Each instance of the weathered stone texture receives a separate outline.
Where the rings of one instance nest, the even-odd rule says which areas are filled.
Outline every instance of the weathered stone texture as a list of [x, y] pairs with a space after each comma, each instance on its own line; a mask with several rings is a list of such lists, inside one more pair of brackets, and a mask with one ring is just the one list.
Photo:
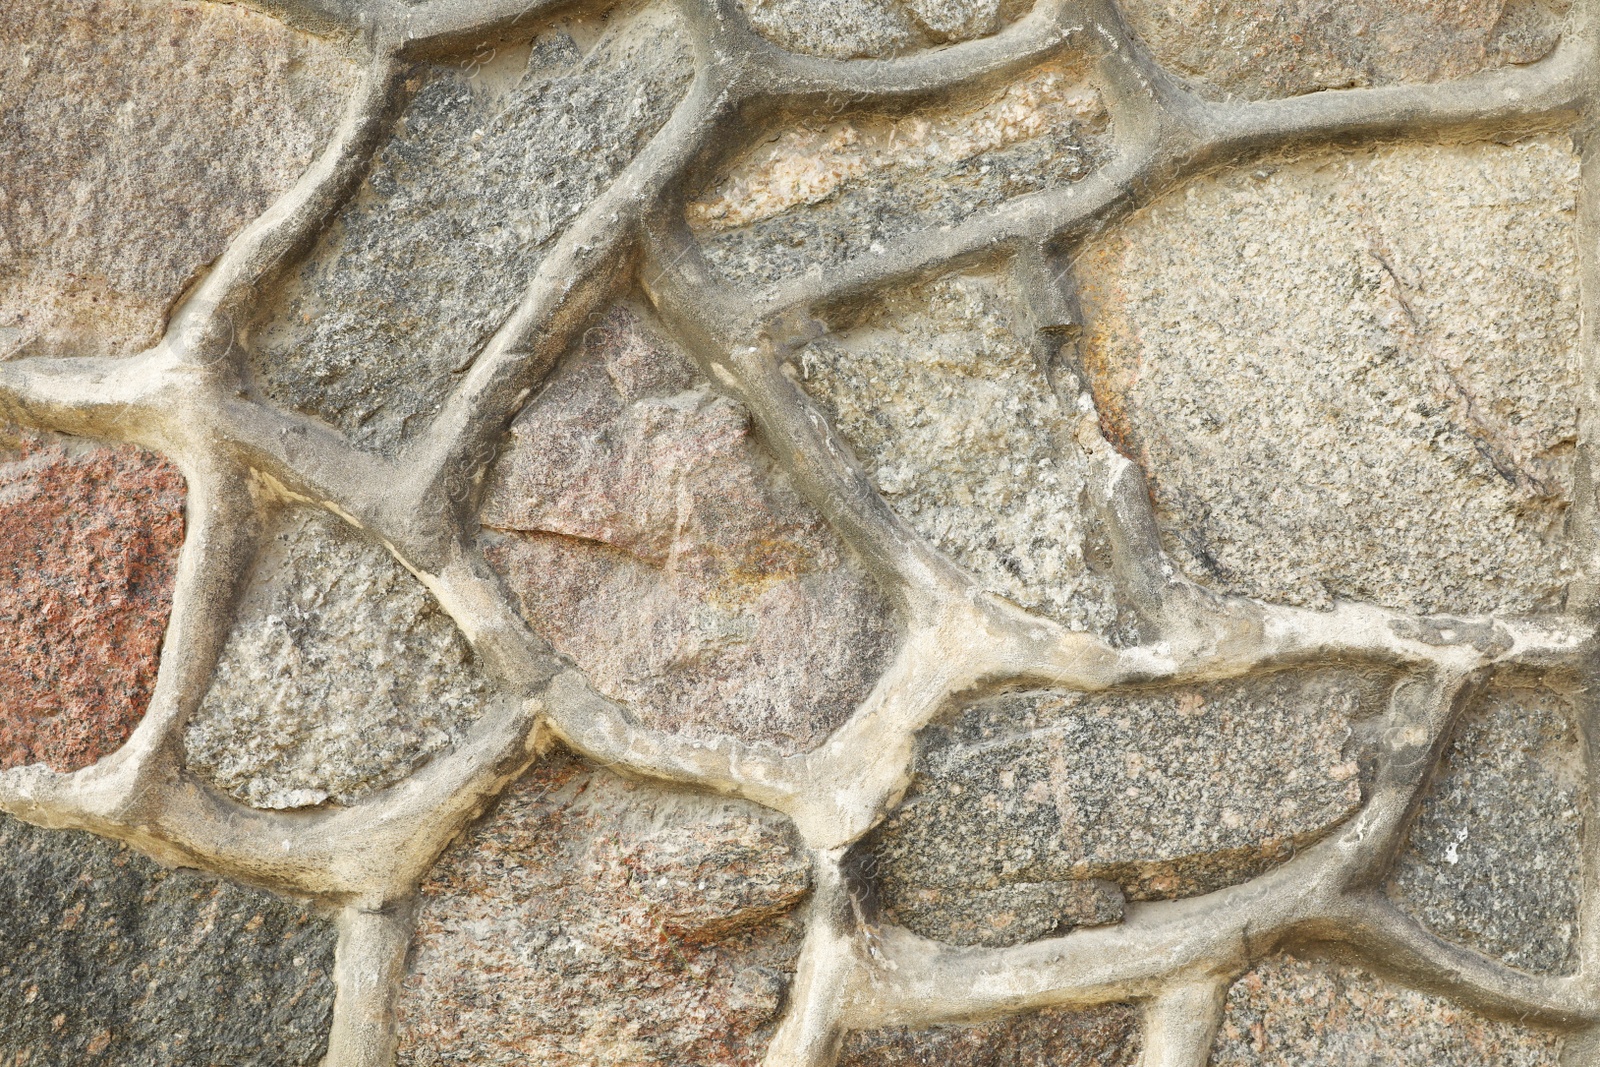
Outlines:
[[1210, 94], [1254, 98], [1277, 97], [1328, 89], [1449, 80], [1503, 65], [1533, 62], [1549, 53], [1558, 42], [1569, 0], [1340, 0], [1335, 4], [1290, 0], [1127, 0], [1119, 5], [1131, 27], [1150, 48], [1156, 60]]
[[231, 5], [166, 0], [68, 0], [52, 3], [7, 3], [0, 11], [0, 156], [0, 359], [18, 354], [103, 355], [139, 350], [158, 340], [169, 305], [233, 235], [297, 179], [331, 132], [353, 80], [350, 66], [324, 42], [287, 30], [275, 21]]
[[184, 529], [185, 486], [181, 475], [165, 460], [137, 448], [96, 446], [72, 439], [16, 436], [0, 423], [0, 768], [42, 762], [61, 772], [85, 767], [121, 745], [145, 712], [155, 679]]
[[1484, 1019], [1433, 996], [1383, 985], [1362, 971], [1284, 957], [1265, 963], [1237, 981], [1229, 993], [1224, 1020], [1209, 1067], [1485, 1067], [1556, 1067], [1560, 1039], [1509, 1024]]
[[907, 290], [802, 350], [795, 359], [800, 382], [822, 405], [892, 507], [919, 532], [969, 570], [988, 589], [1076, 628], [1115, 632], [1123, 628], [1111, 582], [1090, 566], [1090, 534], [1084, 513], [1086, 461], [1073, 442], [1068, 417], [1019, 330], [1014, 309], [995, 276], [954, 275]]
[[317, 1067], [324, 1053], [334, 994], [331, 976], [336, 935], [331, 924], [305, 906], [190, 872], [172, 872], [125, 848], [77, 831], [44, 831], [0, 815], [0, 1031], [0, 1062], [19, 1067], [79, 1067], [88, 1063], [124, 1067]]
[[935, 1064], [939, 1067], [1135, 1067], [1141, 1050], [1138, 1013], [1118, 1005], [1089, 1012], [1050, 1010], [967, 1026], [943, 1026], [920, 1030], [900, 1028], [853, 1032], [846, 1037], [838, 1067], [916, 1067]]
[[496, 810], [448, 852], [423, 886], [419, 929], [400, 1007], [401, 1067], [465, 1063], [536, 1063], [546, 1067], [619, 1067], [757, 1065], [772, 1027], [798, 944], [799, 929], [788, 914], [809, 888], [808, 862], [782, 822], [750, 806], [701, 798], [629, 782], [558, 753], [541, 761], [503, 797]]
[[871, 111], [801, 122], [736, 157], [710, 191], [689, 206], [688, 217], [710, 261], [734, 281], [767, 283], [807, 274], [820, 275], [849, 257], [883, 251], [886, 243], [920, 230], [960, 223], [976, 213], [1013, 198], [1075, 182], [1091, 172], [1110, 122], [1099, 91], [1076, 66], [1052, 61], [1005, 85], [947, 106], [898, 115]]
[[[920, 738], [913, 785], [905, 801], [868, 840], [871, 867], [890, 917], [922, 935], [960, 943], [1010, 944], [1077, 924], [1117, 920], [1115, 888], [1083, 884], [1080, 879], [1108, 879], [1134, 899], [1188, 896], [1234, 884], [1284, 860], [1351, 814], [1362, 799], [1357, 766], [1343, 749], [1353, 721], [1379, 698], [1379, 684], [1339, 671], [1188, 688], [1130, 691], [1119, 695], [1040, 692], [1001, 697], [972, 706], [947, 725], [931, 727]], [[1013, 888], [1034, 892], [994, 911], [1005, 925], [977, 926], [967, 918], [968, 893]]]
[[1569, 573], [1561, 535], [1572, 479], [1578, 314], [1574, 225], [1577, 163], [1564, 142], [1532, 140], [1513, 144], [1389, 147], [1278, 160], [1194, 182], [1096, 241], [1078, 259], [1090, 321], [1087, 359], [1106, 431], [1148, 473], [1170, 548], [1189, 575], [1229, 591], [1319, 608], [1341, 598], [1427, 612], [1525, 611], [1560, 607]]
[[427, 419], [517, 303], [552, 241], [605, 190], [667, 119], [692, 76], [692, 60], [674, 14], [660, 8], [559, 22], [537, 37], [530, 48], [485, 54], [492, 62], [419, 67], [406, 83], [409, 101], [354, 202], [340, 216], [283, 297], [283, 305], [252, 342], [256, 374], [270, 398], [331, 422], [364, 446], [390, 451]]
[[1409, 846], [1398, 862], [1391, 888], [1397, 898], [1439, 934], [1503, 958], [1507, 963], [1527, 970], [1565, 972], [1576, 967], [1583, 791], [1582, 767], [1573, 708], [1549, 690], [1496, 685], [1485, 694], [1458, 727], [1449, 750], [1411, 830]]
[[429, 594], [382, 548], [358, 538], [333, 517], [308, 509], [287, 515], [260, 554], [210, 688], [183, 736], [189, 766], [235, 797], [259, 808], [293, 808], [331, 800], [346, 804], [406, 776], [433, 755], [457, 743], [494, 697], [488, 681], [477, 671], [469, 645]]
[[811, 747], [846, 718], [874, 684], [895, 638], [891, 609], [821, 518], [787, 483], [753, 437], [747, 411], [712, 390], [678, 351], [649, 332], [637, 313], [620, 307], [595, 329], [513, 426], [510, 445], [490, 479], [481, 521], [491, 529], [488, 558], [507, 578], [535, 629], [576, 662], [603, 692], [627, 703], [648, 726], [696, 733], [737, 735], [794, 751]]
[[795, 0], [737, 0], [757, 32], [788, 51], [839, 59], [891, 57], [945, 43], [964, 41], [988, 35], [1016, 17], [1029, 6], [1022, 0]]

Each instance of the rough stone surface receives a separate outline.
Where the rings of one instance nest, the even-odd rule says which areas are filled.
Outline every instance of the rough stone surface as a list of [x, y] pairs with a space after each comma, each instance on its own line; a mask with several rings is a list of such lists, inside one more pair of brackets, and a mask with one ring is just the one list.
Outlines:
[[488, 682], [477, 670], [468, 644], [430, 595], [382, 548], [357, 538], [337, 520], [319, 511], [303, 510], [286, 517], [260, 555], [210, 689], [183, 736], [189, 766], [238, 799], [261, 808], [291, 808], [333, 801], [346, 804], [400, 779], [460, 739], [494, 697]]
[[221, 253], [230, 237], [295, 181], [332, 131], [353, 80], [351, 67], [326, 44], [236, 6], [175, 0], [64, 0], [58, 3], [9, 3], [0, 8], [0, 52], [9, 57], [0, 74], [0, 254], [0, 359], [21, 355], [112, 355], [144, 348], [158, 340], [168, 307], [203, 267]]
[[0, 1044], [0, 1063], [31, 1067], [101, 1064], [126, 1067], [316, 1067], [324, 1054], [334, 992], [331, 978], [336, 932], [306, 906], [190, 872], [170, 872], [132, 851], [79, 831], [44, 831], [0, 815]]
[[1576, 968], [1583, 791], [1582, 766], [1573, 708], [1555, 694], [1543, 689], [1496, 686], [1486, 693], [1458, 727], [1446, 759], [1412, 827], [1409, 846], [1398, 862], [1391, 889], [1399, 900], [1439, 934], [1503, 958], [1508, 964], [1528, 970], [1566, 972]]
[[839, 59], [889, 57], [940, 45], [987, 36], [1027, 8], [1022, 0], [779, 0], [737, 0], [757, 32], [788, 51]]
[[1343, 749], [1355, 719], [1381, 699], [1381, 682], [1339, 671], [1183, 688], [1126, 691], [1122, 695], [1039, 692], [1000, 697], [967, 708], [953, 722], [923, 731], [907, 798], [868, 841], [879, 892], [890, 918], [923, 935], [950, 941], [1009, 944], [1079, 923], [1117, 919], [1115, 890], [1071, 895], [1063, 889], [1012, 902], [1015, 918], [996, 929], [973, 929], [966, 919], [966, 892], [1088, 879], [1116, 882], [1133, 899], [1189, 896], [1236, 883], [1286, 859], [1350, 815], [1362, 800], [1357, 765]]
[[802, 350], [796, 359], [799, 381], [824, 407], [890, 505], [919, 532], [969, 570], [988, 589], [1076, 628], [1118, 633], [1125, 628], [1110, 582], [1091, 565], [1094, 547], [1083, 509], [1087, 463], [1072, 440], [1067, 415], [1015, 322], [1015, 310], [995, 276], [954, 275], [907, 290]]
[[1561, 533], [1572, 480], [1578, 315], [1574, 215], [1577, 161], [1563, 142], [1532, 140], [1509, 145], [1401, 146], [1279, 160], [1191, 183], [1092, 244], [1078, 260], [1090, 326], [1086, 359], [1107, 433], [1147, 471], [1173, 553], [1189, 575], [1229, 591], [1319, 608], [1342, 598], [1416, 611], [1513, 612], [1560, 607], [1568, 572]]
[[838, 1067], [915, 1067], [935, 1064], [939, 1067], [1135, 1067], [1140, 1049], [1138, 1013], [1120, 1005], [1089, 1012], [1045, 1011], [991, 1022], [962, 1026], [942, 1026], [919, 1031], [899, 1028], [854, 1032], [846, 1037]]
[[1145, 41], [1158, 61], [1212, 95], [1258, 98], [1286, 96], [1319, 90], [1455, 79], [1489, 68], [1531, 62], [1549, 54], [1559, 39], [1568, 0], [1341, 0], [1335, 4], [1297, 0], [1128, 0], [1119, 6], [1132, 29]]
[[1224, 1020], [1209, 1067], [1488, 1067], [1556, 1067], [1560, 1039], [1476, 1016], [1441, 999], [1416, 992], [1385, 986], [1361, 971], [1284, 957], [1267, 962], [1237, 981], [1229, 993]]
[[845, 719], [874, 684], [894, 641], [892, 610], [817, 513], [790, 488], [754, 440], [747, 411], [713, 391], [676, 349], [651, 334], [636, 312], [620, 307], [595, 329], [513, 427], [510, 444], [489, 482], [481, 521], [493, 531], [488, 558], [507, 577], [535, 628], [581, 667], [603, 692], [627, 703], [648, 726], [706, 734], [732, 734], [794, 750], [809, 748]]
[[620, 1067], [758, 1064], [800, 943], [791, 913], [810, 885], [808, 863], [783, 822], [737, 802], [720, 802], [629, 782], [558, 753], [540, 762], [504, 796], [496, 810], [447, 853], [422, 887], [422, 912], [401, 1006], [401, 1067], [448, 1064], [536, 1063], [546, 1067]]
[[635, 157], [670, 114], [692, 75], [692, 61], [674, 15], [663, 8], [559, 22], [525, 48], [485, 55], [491, 62], [420, 67], [407, 82], [410, 100], [354, 203], [344, 211], [283, 297], [283, 306], [253, 341], [255, 372], [270, 398], [331, 422], [364, 446], [390, 450], [429, 416], [517, 303], [548, 247]]
[[922, 229], [953, 225], [1009, 199], [1078, 181], [1094, 168], [1109, 121], [1101, 96], [1079, 68], [1052, 61], [1002, 87], [950, 105], [899, 115], [872, 111], [801, 122], [735, 158], [712, 188], [688, 208], [688, 217], [710, 261], [734, 281], [767, 283], [809, 273], [819, 274], [851, 257], [885, 250], [885, 243]]
[[184, 529], [185, 484], [169, 462], [137, 448], [96, 446], [79, 440], [16, 435], [0, 422], [0, 769], [41, 762], [61, 772], [85, 767], [121, 745], [144, 714], [154, 684]]

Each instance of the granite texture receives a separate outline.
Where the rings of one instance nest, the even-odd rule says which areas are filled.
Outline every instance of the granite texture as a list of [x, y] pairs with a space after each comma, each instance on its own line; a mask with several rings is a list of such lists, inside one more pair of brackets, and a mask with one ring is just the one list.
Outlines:
[[821, 275], [850, 257], [883, 252], [887, 243], [917, 231], [954, 225], [1014, 198], [1073, 183], [1091, 172], [1103, 149], [1110, 122], [1100, 94], [1082, 69], [1066, 61], [1051, 61], [1001, 86], [983, 89], [949, 103], [905, 113], [863, 111], [808, 117], [732, 158], [706, 193], [688, 206], [688, 218], [710, 262], [738, 283], [768, 283], [801, 275]]
[[739, 6], [758, 33], [785, 50], [836, 59], [885, 58], [989, 35], [1027, 9], [1025, 0], [793, 0], [738, 0]]
[[1098, 559], [1084, 501], [1088, 463], [1072, 439], [1068, 412], [1051, 389], [998, 276], [952, 275], [899, 292], [800, 351], [793, 360], [799, 382], [819, 401], [887, 501], [912, 527], [972, 573], [985, 588], [1076, 628], [1121, 635], [1130, 624]]
[[1090, 322], [1085, 358], [1107, 435], [1145, 467], [1172, 553], [1189, 575], [1226, 591], [1319, 608], [1335, 600], [1362, 600], [1411, 611], [1459, 613], [1559, 609], [1570, 572], [1562, 540], [1576, 434], [1578, 291], [1574, 222], [1577, 162], [1565, 141], [1540, 139], [1508, 144], [1387, 147], [1284, 158], [1194, 181], [1090, 244], [1077, 260]]
[[17, 434], [0, 422], [0, 769], [41, 762], [60, 772], [83, 768], [120, 746], [144, 715], [155, 681], [184, 531], [185, 483], [168, 461], [138, 448], [100, 446], [76, 439]]
[[618, 306], [583, 342], [514, 424], [509, 442], [488, 481], [482, 513], [490, 562], [506, 577], [534, 628], [577, 663], [603, 692], [626, 703], [647, 726], [706, 735], [729, 734], [795, 751], [811, 747], [846, 718], [874, 685], [896, 638], [891, 609], [820, 516], [791, 488], [753, 437], [748, 412], [712, 390], [678, 351], [652, 333], [638, 311]]
[[51, 3], [9, 3], [0, 8], [0, 107], [0, 171], [0, 360], [19, 355], [115, 355], [146, 348], [159, 338], [170, 304], [241, 228], [295, 181], [331, 133], [354, 80], [352, 67], [329, 46], [237, 6], [176, 0], [63, 0]]
[[536, 1063], [544, 1067], [609, 1067], [757, 1065], [774, 1023], [800, 939], [791, 911], [809, 889], [809, 863], [784, 822], [744, 804], [711, 800], [625, 780], [558, 752], [541, 761], [504, 795], [496, 809], [448, 851], [423, 886], [421, 915], [400, 1007], [400, 1066]]
[[183, 735], [188, 766], [237, 799], [262, 808], [295, 808], [332, 800], [345, 805], [402, 778], [459, 740], [495, 697], [489, 683], [477, 670], [470, 647], [427, 591], [383, 548], [361, 539], [332, 516], [308, 509], [285, 515], [260, 553], [210, 688]]
[[1507, 963], [1526, 970], [1565, 973], [1575, 970], [1584, 793], [1582, 763], [1573, 707], [1549, 690], [1498, 685], [1483, 695], [1458, 726], [1449, 749], [1411, 829], [1409, 845], [1397, 863], [1390, 892], [1439, 935], [1503, 958]]
[[0, 814], [0, 1062], [18, 1067], [79, 1067], [89, 1063], [133, 1067], [317, 1067], [323, 1056], [333, 1000], [334, 928], [309, 907], [195, 873], [168, 871], [131, 850], [78, 831], [43, 831]]
[[1535, 1067], [1557, 1067], [1560, 1038], [1476, 1016], [1441, 999], [1413, 991], [1385, 986], [1362, 971], [1282, 957], [1264, 963], [1238, 980], [1228, 995], [1226, 1014], [1208, 1067]]
[[250, 340], [256, 378], [269, 399], [328, 421], [364, 447], [391, 451], [428, 419], [517, 303], [550, 245], [636, 156], [671, 113], [692, 75], [691, 56], [672, 12], [660, 7], [557, 22], [527, 47], [488, 51], [487, 61], [418, 67], [405, 84], [410, 97], [362, 187]]
[[1128, 23], [1162, 65], [1193, 82], [1206, 95], [1257, 98], [1288, 96], [1320, 90], [1449, 80], [1509, 64], [1529, 63], [1549, 54], [1559, 40], [1568, 0], [1144, 0], [1125, 0], [1119, 5]]
[[[1115, 888], [1092, 884], [1077, 895], [1033, 890], [1037, 884], [1099, 878], [1117, 884], [1132, 900], [1189, 896], [1237, 883], [1285, 860], [1352, 814], [1362, 800], [1357, 765], [1343, 749], [1354, 722], [1381, 699], [1381, 685], [1345, 672], [1330, 671], [1172, 689], [1131, 690], [1118, 695], [1045, 691], [1005, 696], [977, 704], [921, 734], [909, 795], [866, 842], [886, 916], [925, 936], [961, 943], [1010, 944], [1080, 924], [1118, 919]], [[1016, 916], [998, 929], [973, 929], [966, 921], [967, 893], [1005, 889], [1037, 893], [1010, 903]]]
[[837, 1067], [1071, 1067], [1134, 1067], [1139, 1062], [1140, 1040], [1138, 1013], [1129, 1008], [1117, 1005], [1086, 1012], [1050, 1010], [983, 1023], [916, 1030], [897, 1028], [852, 1032], [846, 1037]]

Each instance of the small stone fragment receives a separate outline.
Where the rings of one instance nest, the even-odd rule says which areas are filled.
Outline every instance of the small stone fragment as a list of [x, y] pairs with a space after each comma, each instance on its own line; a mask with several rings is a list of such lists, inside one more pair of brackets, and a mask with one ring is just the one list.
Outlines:
[[314, 1067], [322, 1062], [332, 1012], [335, 929], [309, 907], [193, 872], [167, 870], [131, 850], [79, 831], [43, 831], [0, 814], [0, 1061], [8, 1065], [103, 1064], [127, 1067]]
[[1188, 575], [1224, 591], [1319, 608], [1338, 600], [1371, 602], [1406, 611], [1460, 614], [1559, 610], [1570, 571], [1562, 533], [1572, 485], [1577, 393], [1578, 279], [1575, 231], [1577, 160], [1566, 141], [1534, 139], [1511, 144], [1411, 145], [1296, 155], [1193, 182], [1092, 243], [1077, 261], [1089, 324], [1086, 361], [1106, 435], [1145, 468], [1169, 548]]
[[840, 323], [837, 331], [806, 347], [795, 359], [801, 384], [819, 401], [890, 504], [911, 526], [964, 567], [987, 589], [1078, 629], [1118, 636], [1127, 630], [1110, 580], [1089, 562], [1091, 530], [1085, 513], [1086, 460], [1074, 442], [1066, 413], [1015, 322], [1016, 315], [997, 278], [987, 275], [953, 275], [888, 297], [861, 321]]
[[1439, 935], [1503, 958], [1510, 965], [1532, 971], [1569, 973], [1576, 965], [1584, 790], [1581, 756], [1572, 707], [1550, 690], [1496, 685], [1483, 695], [1458, 726], [1445, 760], [1416, 817], [1408, 847], [1398, 862], [1390, 889], [1399, 901]]
[[101, 446], [70, 438], [14, 434], [0, 423], [0, 769], [41, 762], [60, 772], [83, 768], [119, 747], [144, 715], [154, 685], [184, 531], [185, 482], [175, 467], [160, 457], [131, 446]]
[[1478, 1067], [1557, 1067], [1560, 1040], [1554, 1036], [1483, 1018], [1433, 996], [1383, 985], [1364, 971], [1282, 957], [1262, 964], [1234, 984], [1227, 998], [1226, 1012], [1210, 1063], [1211, 1067]]
[[866, 110], [839, 118], [836, 113], [804, 120], [737, 156], [707, 193], [688, 206], [688, 218], [709, 260], [736, 283], [765, 283], [823, 273], [854, 256], [883, 253], [888, 243], [916, 232], [951, 226], [1008, 200], [1079, 181], [1095, 167], [1110, 120], [1099, 92], [1080, 67], [1054, 61], [1027, 72], [1012, 83], [948, 105], [901, 115]]
[[1000, 947], [1020, 944], [1067, 932], [1071, 927], [1115, 924], [1123, 919], [1124, 898], [1121, 888], [1110, 882], [1092, 880], [1003, 883], [993, 888], [913, 886], [891, 876], [878, 881], [879, 905], [893, 921], [911, 930], [954, 945]]
[[0, 360], [21, 355], [119, 355], [157, 342], [171, 304], [238, 231], [295, 182], [332, 132], [355, 75], [332, 46], [239, 6], [174, 0], [64, 0], [58, 3], [9, 3], [0, 8], [0, 107], [0, 190]]
[[939, 1067], [1135, 1067], [1141, 1048], [1139, 1017], [1135, 1010], [1119, 1004], [1090, 1011], [1047, 1010], [977, 1024], [942, 1026], [923, 1029], [897, 1028], [852, 1032], [845, 1039], [838, 1067], [918, 1067], [935, 1064]]
[[633, 784], [558, 751], [535, 765], [487, 818], [448, 851], [425, 883], [412, 966], [400, 1001], [400, 1066], [413, 1067], [461, 1063], [536, 1063], [544, 1067], [757, 1066], [773, 1026], [799, 944], [800, 928], [789, 914], [809, 888], [809, 862], [783, 821], [752, 806]]
[[582, 669], [602, 692], [626, 703], [650, 727], [707, 735], [734, 735], [796, 751], [810, 748], [846, 719], [874, 685], [895, 640], [892, 610], [821, 518], [789, 485], [753, 437], [746, 410], [712, 390], [678, 351], [650, 333], [636, 313], [620, 307], [595, 329], [513, 426], [510, 443], [489, 479], [483, 512], [489, 560], [507, 579], [535, 628]]
[[824, 4], [811, 0], [737, 0], [757, 32], [786, 50], [837, 59], [887, 58], [916, 48], [924, 42], [913, 24], [895, 0], [829, 0]]
[[331, 799], [344, 805], [405, 777], [435, 754], [454, 746], [495, 697], [489, 682], [478, 672], [468, 643], [424, 588], [384, 549], [356, 537], [337, 520], [319, 511], [301, 510], [286, 517], [259, 556], [211, 686], [183, 736], [189, 766], [235, 798], [257, 807], [282, 809], [315, 805]]
[[1192, 80], [1209, 95], [1253, 98], [1279, 97], [1329, 89], [1452, 80], [1504, 65], [1534, 62], [1553, 50], [1560, 37], [1569, 0], [1345, 0], [1327, 5], [1291, 0], [1127, 0], [1119, 6], [1131, 28], [1147, 43], [1159, 63]]
[[549, 247], [632, 161], [670, 115], [693, 73], [692, 58], [675, 14], [660, 7], [566, 20], [549, 27], [527, 48], [485, 52], [468, 60], [419, 68], [405, 84], [410, 100], [357, 196], [323, 238], [274, 313], [250, 341], [256, 375], [269, 398], [332, 423], [362, 446], [391, 451], [428, 419], [519, 301]]

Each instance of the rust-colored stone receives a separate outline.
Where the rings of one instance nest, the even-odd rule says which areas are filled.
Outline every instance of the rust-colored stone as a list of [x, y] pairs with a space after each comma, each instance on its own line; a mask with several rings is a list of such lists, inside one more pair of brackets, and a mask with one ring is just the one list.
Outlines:
[[143, 714], [155, 679], [159, 650], [170, 607], [178, 552], [183, 537], [185, 485], [171, 463], [139, 448], [90, 446], [26, 436], [16, 450], [0, 452], [0, 768], [42, 762], [61, 772], [84, 767], [121, 745]]

